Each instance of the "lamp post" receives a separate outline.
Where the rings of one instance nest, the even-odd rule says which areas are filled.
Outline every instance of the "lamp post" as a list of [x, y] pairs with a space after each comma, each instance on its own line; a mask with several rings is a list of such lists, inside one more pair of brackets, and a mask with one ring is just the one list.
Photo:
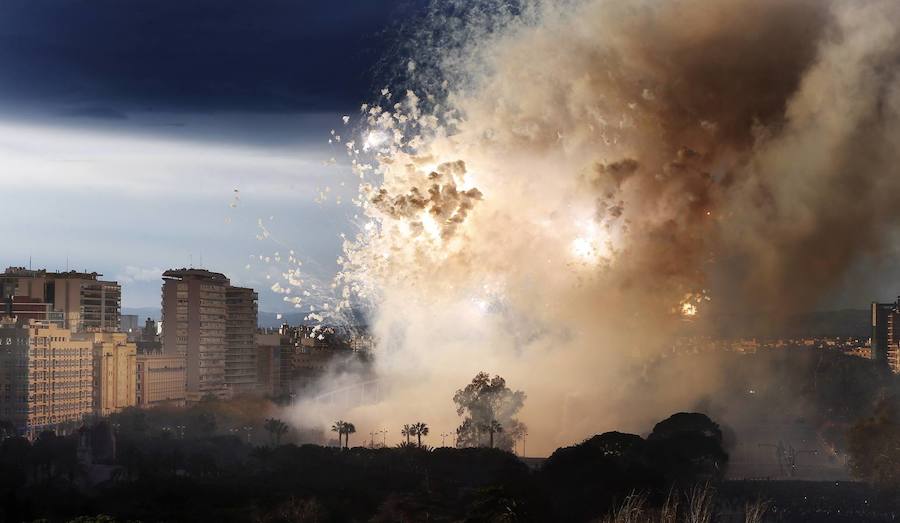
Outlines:
[[383, 448], [386, 448], [386, 436], [388, 432], [389, 431], [385, 429], [383, 432]]
[[449, 436], [451, 436], [451, 434], [447, 433], [441, 433], [442, 441], [442, 447], [446, 447], [445, 442], [445, 438]]

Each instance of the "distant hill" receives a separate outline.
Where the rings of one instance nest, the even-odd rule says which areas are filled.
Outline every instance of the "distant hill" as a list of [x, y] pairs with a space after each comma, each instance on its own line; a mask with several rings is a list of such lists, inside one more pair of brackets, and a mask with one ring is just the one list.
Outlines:
[[871, 333], [871, 314], [869, 310], [846, 309], [831, 311], [820, 311], [798, 314], [787, 317], [782, 321], [774, 322], [770, 317], [761, 315], [732, 315], [715, 318], [713, 322], [716, 333], [721, 337], [730, 338], [789, 338], [812, 337], [869, 337]]
[[123, 307], [120, 314], [127, 315], [134, 315], [138, 316], [138, 324], [142, 326], [147, 317], [159, 322], [161, 316], [161, 312], [159, 308], [153, 307], [136, 307], [138, 308]]

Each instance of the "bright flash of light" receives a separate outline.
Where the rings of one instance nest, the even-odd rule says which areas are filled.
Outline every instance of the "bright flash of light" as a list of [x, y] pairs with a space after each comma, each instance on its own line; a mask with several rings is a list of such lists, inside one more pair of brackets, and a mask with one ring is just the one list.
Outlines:
[[697, 315], [698, 309], [694, 303], [686, 302], [681, 304], [681, 314], [686, 317], [692, 317]]
[[363, 149], [367, 151], [374, 148], [378, 148], [387, 141], [388, 137], [387, 133], [379, 130], [374, 130], [367, 133], [363, 145]]
[[574, 257], [582, 261], [588, 262], [592, 262], [596, 261], [597, 253], [589, 239], [583, 237], [579, 237], [572, 241], [571, 246], [571, 252]]
[[684, 318], [691, 318], [697, 315], [699, 311], [699, 305], [704, 302], [711, 301], [705, 289], [692, 293], [687, 293], [681, 301], [676, 311]]
[[592, 220], [586, 220], [578, 224], [583, 233], [570, 242], [570, 254], [576, 261], [594, 266], [603, 260], [608, 260], [611, 255], [609, 242], [611, 238]]
[[424, 230], [434, 239], [436, 240], [440, 239], [441, 233], [439, 225], [432, 215], [428, 212], [424, 212], [421, 219]]

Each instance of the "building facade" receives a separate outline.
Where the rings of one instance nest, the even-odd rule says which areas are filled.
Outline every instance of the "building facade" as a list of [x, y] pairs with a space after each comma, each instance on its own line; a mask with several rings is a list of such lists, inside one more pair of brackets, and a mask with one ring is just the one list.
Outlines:
[[91, 340], [73, 338], [72, 333], [51, 323], [30, 321], [26, 326], [11, 317], [4, 317], [0, 323], [0, 415], [12, 422], [19, 433], [33, 439], [42, 431], [49, 430], [65, 433], [77, 427], [93, 411], [93, 344]]
[[198, 401], [205, 396], [225, 398], [241, 393], [254, 392], [257, 386], [257, 370], [255, 337], [257, 325], [257, 294], [251, 289], [232, 286], [223, 274], [193, 268], [169, 270], [163, 274], [162, 299], [162, 353], [169, 355], [184, 355], [186, 368], [186, 398], [188, 402]]
[[0, 287], [5, 297], [10, 296], [24, 297], [42, 303], [49, 304], [52, 311], [61, 314], [64, 327], [76, 332], [114, 332], [120, 330], [121, 288], [117, 282], [100, 280], [101, 274], [94, 272], [49, 272], [45, 270], [33, 270], [20, 267], [9, 267], [0, 277]]
[[258, 296], [254, 289], [229, 286], [226, 289], [226, 326], [225, 349], [225, 385], [231, 395], [256, 392], [258, 379], [256, 335], [258, 320]]
[[184, 356], [186, 365], [186, 398], [188, 402], [195, 402], [206, 396], [226, 399], [225, 372], [226, 290], [229, 280], [222, 274], [199, 269], [179, 269], [164, 272], [162, 291], [162, 345], [164, 354]]
[[871, 345], [871, 354], [873, 359], [886, 366], [895, 374], [900, 374], [900, 297], [897, 302], [889, 303], [871, 303], [872, 330]]
[[27, 324], [31, 320], [52, 323], [60, 327], [65, 325], [63, 313], [54, 311], [52, 304], [44, 302], [40, 299], [26, 296], [18, 296], [10, 295], [6, 298], [9, 302], [7, 306], [9, 315], [15, 316], [20, 324]]
[[290, 341], [277, 332], [273, 333], [256, 334], [257, 363], [257, 375], [258, 391], [262, 394], [270, 396], [278, 396], [282, 394], [282, 365], [281, 356], [286, 347], [290, 347]]
[[175, 406], [183, 406], [185, 402], [186, 369], [184, 356], [159, 353], [149, 353], [145, 354], [138, 354], [136, 358], [136, 403], [139, 408], [149, 408], [166, 405]]
[[137, 370], [136, 366], [137, 350], [135, 343], [128, 341], [126, 333], [90, 333], [90, 338], [93, 344], [93, 403], [94, 413], [101, 416], [106, 416], [136, 405], [136, 386]]

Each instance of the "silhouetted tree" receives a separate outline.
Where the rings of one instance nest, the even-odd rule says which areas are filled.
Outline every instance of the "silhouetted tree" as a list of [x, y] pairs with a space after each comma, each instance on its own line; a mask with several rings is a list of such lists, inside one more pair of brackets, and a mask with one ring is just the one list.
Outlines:
[[349, 435], [356, 432], [355, 424], [347, 422], [345, 425], [344, 434], [345, 432], [345, 448], [349, 449]]
[[664, 472], [666, 478], [670, 481], [693, 483], [700, 481], [715, 481], [721, 479], [724, 475], [729, 457], [722, 447], [722, 432], [718, 425], [703, 413], [687, 413], [681, 412], [673, 415], [657, 424], [647, 439], [653, 463]]
[[1, 441], [7, 438], [16, 436], [16, 432], [14, 424], [10, 421], [5, 419], [0, 419], [0, 441]]
[[[515, 417], [524, 404], [525, 393], [521, 391], [513, 391], [507, 387], [504, 379], [499, 376], [490, 377], [486, 372], [479, 372], [465, 388], [457, 391], [453, 398], [457, 408], [457, 414], [464, 417], [463, 421], [457, 429], [457, 447], [472, 447], [483, 446], [485, 433], [491, 435], [490, 431], [485, 428], [495, 421], [503, 427], [502, 436], [495, 442], [497, 447], [508, 451], [512, 450], [516, 440], [525, 432], [525, 425], [519, 422]], [[500, 432], [495, 430], [494, 434]]]
[[269, 432], [274, 445], [278, 446], [280, 443], [281, 436], [289, 430], [289, 426], [280, 419], [270, 418], [265, 420], [264, 429]]
[[672, 437], [682, 433], [690, 433], [699, 434], [713, 439], [721, 444], [723, 437], [720, 427], [707, 416], [701, 413], [695, 413], [680, 412], [673, 415], [655, 425], [647, 440], [653, 441]]
[[408, 447], [410, 444], [410, 438], [414, 433], [414, 427], [408, 424], [404, 424], [400, 432], [402, 436], [406, 437], [406, 443]]
[[855, 476], [871, 483], [882, 489], [890, 491], [900, 491], [900, 401], [896, 398], [886, 398], [878, 402], [874, 415], [858, 420], [848, 432], [848, 450], [850, 457], [850, 469]]
[[481, 430], [489, 434], [489, 447], [494, 449], [494, 438], [495, 434], [503, 433], [503, 427], [497, 420], [492, 420], [488, 422], [481, 425]]
[[343, 442], [342, 438], [347, 428], [348, 423], [342, 420], [338, 420], [331, 426], [331, 431], [338, 433], [339, 447], [343, 447]]
[[426, 423], [421, 422], [417, 422], [412, 426], [413, 434], [417, 435], [418, 445], [421, 449], [422, 446], [422, 436], [427, 436], [429, 433], [429, 428]]

